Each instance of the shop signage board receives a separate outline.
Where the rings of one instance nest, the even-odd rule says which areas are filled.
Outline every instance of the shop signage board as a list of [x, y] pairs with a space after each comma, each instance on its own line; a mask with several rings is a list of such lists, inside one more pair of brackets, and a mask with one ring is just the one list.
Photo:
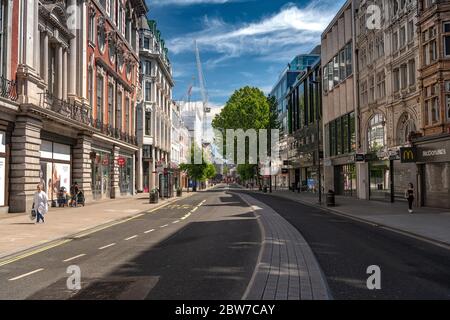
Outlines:
[[365, 154], [355, 154], [355, 162], [365, 162], [366, 159]]
[[413, 163], [417, 162], [417, 149], [414, 147], [405, 147], [400, 149], [400, 155], [401, 163]]
[[417, 161], [426, 163], [427, 162], [446, 162], [450, 161], [450, 140], [446, 140], [448, 141], [444, 141], [427, 144], [422, 145], [417, 148]]

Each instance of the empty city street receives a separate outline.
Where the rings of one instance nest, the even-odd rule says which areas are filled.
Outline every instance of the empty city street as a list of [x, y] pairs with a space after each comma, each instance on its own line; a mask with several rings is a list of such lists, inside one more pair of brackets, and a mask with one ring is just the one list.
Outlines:
[[[288, 297], [292, 294], [294, 275], [299, 274], [300, 290], [304, 293], [302, 273], [311, 273], [307, 281], [311, 286], [323, 279], [326, 299], [450, 299], [450, 250], [387, 230], [331, 214], [287, 199], [219, 184], [216, 188], [200, 192], [152, 211], [142, 213], [95, 232], [68, 237], [66, 243], [0, 266], [0, 299], [96, 299], [113, 300], [117, 299], [240, 300], [259, 287], [266, 293], [271, 290], [270, 277], [278, 274], [275, 296], [285, 290]], [[264, 218], [270, 208], [279, 214], [271, 223], [276, 224], [285, 219], [303, 236], [318, 262], [319, 274], [313, 274], [311, 269], [315, 261], [314, 257], [307, 257], [304, 250], [299, 252], [305, 257], [295, 272], [289, 271], [289, 283], [286, 288], [281, 284], [283, 270], [293, 263], [292, 257], [299, 254], [287, 251], [283, 259], [283, 245], [289, 246], [290, 239], [277, 244], [274, 230], [258, 221]], [[369, 290], [365, 284], [369, 275], [365, 271], [369, 265], [378, 265], [381, 271], [381, 290]], [[257, 273], [263, 269], [265, 252], [262, 245], [269, 242], [275, 244], [269, 253], [270, 260], [268, 280], [262, 283]], [[68, 266], [80, 268], [81, 288], [70, 288]], [[282, 239], [281, 230], [289, 227], [285, 226], [278, 230], [278, 238]]]

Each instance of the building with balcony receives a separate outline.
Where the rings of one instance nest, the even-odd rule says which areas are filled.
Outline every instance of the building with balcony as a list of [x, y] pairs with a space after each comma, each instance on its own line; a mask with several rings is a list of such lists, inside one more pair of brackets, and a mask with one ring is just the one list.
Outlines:
[[13, 22], [18, 21], [19, 13], [19, 7], [18, 2], [6, 1], [1, 0], [0, 3], [0, 25], [0, 84], [1, 88], [0, 93], [0, 213], [8, 213], [10, 205], [10, 171], [12, 166], [11, 161], [12, 134], [16, 117], [20, 110], [18, 101], [16, 77], [16, 73], [19, 60], [19, 35], [18, 37], [19, 28], [18, 24]]
[[420, 65], [418, 81], [420, 100], [421, 127], [424, 137], [417, 136], [413, 140], [415, 148], [418, 171], [417, 187], [419, 194], [419, 204], [427, 206], [450, 208], [450, 2], [441, 0], [418, 0], [418, 17], [417, 30], [419, 46]]
[[[8, 32], [2, 33], [1, 38], [9, 46], [1, 47], [7, 58], [2, 60], [5, 82], [3, 96], [10, 96], [9, 100], [15, 100], [5, 113], [1, 112], [0, 130], [5, 147], [0, 149], [0, 155], [5, 155], [7, 181], [10, 181], [3, 198], [9, 212], [30, 212], [37, 183], [42, 184], [52, 204], [56, 202], [57, 193], [62, 186], [69, 190], [71, 185], [76, 181], [88, 201], [132, 194], [134, 189], [134, 153], [137, 149], [135, 137], [134, 108], [139, 89], [138, 82], [138, 57], [136, 49], [136, 20], [147, 11], [144, 1], [95, 1], [44, 1], [32, 0], [27, 1], [2, 2], [6, 20], [2, 19]], [[13, 8], [5, 8], [7, 2]]]
[[[411, 136], [420, 130], [420, 121], [419, 94], [417, 78], [419, 61], [418, 40], [416, 29], [417, 19], [417, 1], [378, 0], [373, 2], [361, 1], [357, 7], [356, 20], [356, 59], [357, 63], [356, 80], [359, 86], [357, 110], [359, 125], [357, 153], [364, 154], [365, 161], [358, 162], [359, 181], [358, 188], [360, 198], [387, 201], [402, 200], [409, 183], [416, 185], [417, 170], [414, 163], [402, 163], [400, 155], [401, 148], [411, 146]], [[368, 19], [369, 6], [375, 5], [380, 11], [380, 21], [375, 25], [371, 25]]]
[[138, 189], [143, 192], [157, 187], [164, 196], [173, 194], [173, 174], [169, 172], [171, 145], [171, 133], [172, 129], [171, 112], [173, 106], [172, 95], [172, 89], [174, 85], [171, 66], [167, 49], [155, 22], [142, 17], [139, 24], [139, 45], [141, 72], [142, 99], [139, 105], [137, 116], [139, 125], [138, 130], [138, 141], [139, 149], [137, 165], [138, 169]]
[[136, 105], [140, 94], [139, 65], [138, 25], [141, 18], [148, 11], [144, 0], [90, 0], [86, 10], [87, 28], [86, 32], [80, 33], [86, 36], [87, 57], [83, 66], [86, 71], [86, 78], [82, 78], [87, 86], [86, 98], [91, 109], [93, 121], [92, 125], [96, 130], [92, 136], [90, 157], [92, 162], [92, 192], [94, 199], [131, 195], [135, 193], [135, 153], [138, 149], [136, 135]]

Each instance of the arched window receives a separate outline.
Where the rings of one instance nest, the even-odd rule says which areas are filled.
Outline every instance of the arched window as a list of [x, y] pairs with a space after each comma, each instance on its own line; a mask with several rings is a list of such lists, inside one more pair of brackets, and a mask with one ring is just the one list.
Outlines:
[[386, 122], [384, 116], [381, 114], [376, 114], [370, 119], [367, 133], [368, 139], [368, 147], [369, 151], [377, 151], [384, 147], [386, 142], [385, 135], [385, 128]]

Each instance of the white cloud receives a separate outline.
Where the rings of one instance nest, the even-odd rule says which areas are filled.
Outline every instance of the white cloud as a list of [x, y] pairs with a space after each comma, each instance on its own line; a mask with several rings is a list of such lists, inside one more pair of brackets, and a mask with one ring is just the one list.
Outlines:
[[229, 24], [218, 18], [204, 17], [204, 27], [202, 31], [183, 35], [169, 40], [168, 45], [172, 53], [177, 54], [193, 50], [193, 39], [197, 40], [201, 51], [215, 53], [219, 55], [208, 61], [208, 67], [213, 67], [229, 59], [240, 57], [244, 55], [251, 55], [272, 61], [285, 61], [300, 53], [299, 49], [307, 47], [311, 48], [316, 44], [320, 43], [320, 35], [331, 20], [343, 0], [320, 0], [313, 2], [309, 5], [301, 8], [293, 4], [286, 5], [276, 14], [263, 18], [259, 21], [238, 26]]

